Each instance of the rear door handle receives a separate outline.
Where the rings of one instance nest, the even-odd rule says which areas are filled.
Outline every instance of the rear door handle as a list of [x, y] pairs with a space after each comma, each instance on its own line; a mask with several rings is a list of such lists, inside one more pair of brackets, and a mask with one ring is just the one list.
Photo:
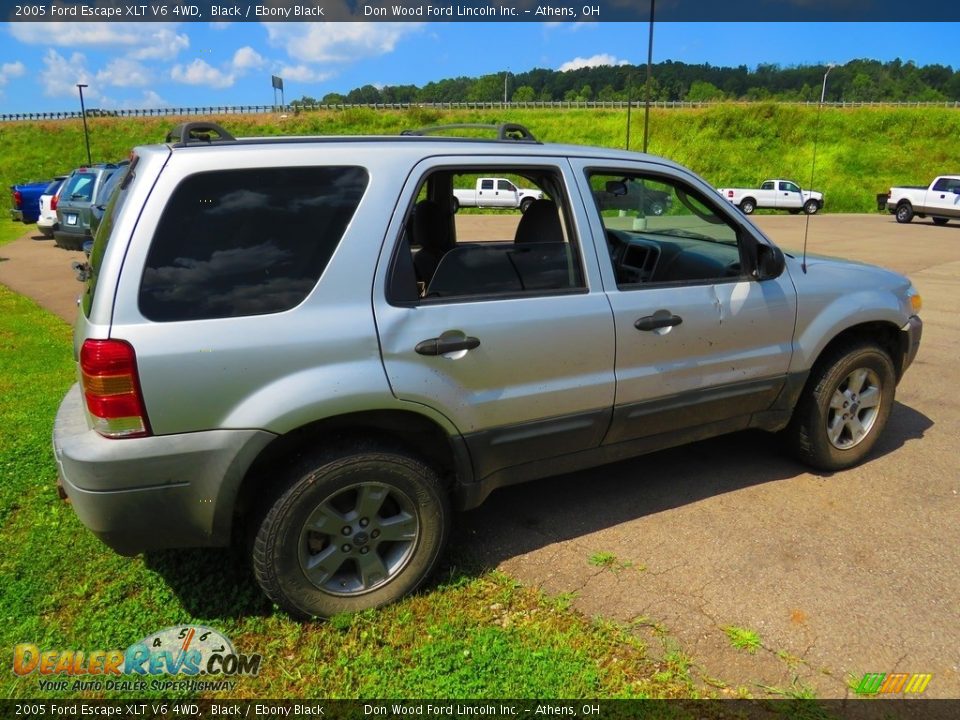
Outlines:
[[676, 326], [682, 324], [682, 318], [667, 311], [659, 311], [653, 315], [639, 318], [634, 324], [636, 329], [642, 331], [650, 331], [662, 328]]
[[422, 341], [416, 345], [415, 350], [416, 353], [427, 356], [433, 356], [442, 355], [461, 350], [471, 350], [479, 347], [480, 341], [477, 337], [469, 337], [451, 338], [433, 338]]

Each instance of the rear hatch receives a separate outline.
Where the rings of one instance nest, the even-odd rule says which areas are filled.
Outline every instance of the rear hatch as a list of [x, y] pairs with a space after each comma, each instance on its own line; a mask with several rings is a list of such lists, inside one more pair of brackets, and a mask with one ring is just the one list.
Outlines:
[[60, 227], [61, 231], [83, 234], [89, 229], [90, 213], [90, 207], [93, 201], [98, 179], [104, 171], [99, 169], [80, 169], [69, 177], [64, 188], [59, 197], [57, 209]]

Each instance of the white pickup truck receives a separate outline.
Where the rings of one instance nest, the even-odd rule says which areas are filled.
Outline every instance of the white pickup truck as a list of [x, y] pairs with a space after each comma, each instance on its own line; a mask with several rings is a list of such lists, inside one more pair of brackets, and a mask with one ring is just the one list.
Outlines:
[[915, 215], [923, 218], [929, 215], [935, 224], [944, 225], [952, 218], [960, 218], [960, 175], [943, 175], [938, 177], [928, 186], [913, 186], [891, 187], [887, 197], [887, 210], [894, 214], [898, 223], [909, 223]]
[[822, 208], [824, 202], [822, 192], [803, 190], [793, 181], [782, 179], [765, 180], [758, 188], [722, 188], [717, 191], [731, 203], [740, 207], [744, 214], [752, 214], [757, 208], [788, 210], [795, 215], [802, 210], [807, 214], [814, 214]]
[[518, 208], [524, 213], [534, 201], [545, 197], [541, 191], [518, 188], [514, 183], [505, 178], [489, 177], [477, 179], [475, 189], [454, 189], [452, 203], [453, 213], [461, 207], [487, 207]]

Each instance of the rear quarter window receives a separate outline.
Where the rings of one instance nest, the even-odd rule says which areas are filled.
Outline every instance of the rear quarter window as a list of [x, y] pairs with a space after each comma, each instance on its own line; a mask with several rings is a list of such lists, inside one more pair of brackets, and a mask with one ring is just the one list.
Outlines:
[[150, 247], [140, 286], [139, 309], [146, 319], [161, 322], [209, 319], [276, 313], [293, 308], [306, 298], [320, 278], [343, 235], [368, 185], [367, 170], [356, 166], [331, 167], [278, 168], [214, 171], [189, 176], [177, 186], [164, 210]]

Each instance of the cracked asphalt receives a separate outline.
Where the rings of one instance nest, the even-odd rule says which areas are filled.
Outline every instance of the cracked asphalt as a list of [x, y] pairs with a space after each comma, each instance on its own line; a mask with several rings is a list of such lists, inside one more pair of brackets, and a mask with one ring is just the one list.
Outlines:
[[[693, 677], [705, 685], [760, 695], [811, 689], [820, 697], [846, 697], [864, 672], [933, 673], [925, 696], [960, 698], [960, 460], [957, 453], [960, 434], [960, 223], [937, 228], [928, 220], [898, 226], [889, 215], [817, 215], [810, 219], [809, 251], [875, 263], [909, 274], [924, 298], [924, 336], [919, 355], [901, 383], [889, 425], [871, 458], [858, 468], [831, 475], [816, 475], [778, 452], [774, 437], [756, 431], [731, 435], [591, 470], [495, 491], [484, 506], [461, 517], [454, 544], [459, 551], [480, 555], [480, 560], [550, 594], [575, 593], [574, 607], [584, 613], [630, 623], [648, 640], [653, 655], [679, 649], [693, 660]], [[0, 249], [0, 281], [72, 322], [79, 289], [68, 266], [77, 256], [28, 235]], [[757, 215], [755, 221], [786, 250], [801, 248], [806, 217]], [[756, 632], [761, 643], [754, 653], [734, 648], [724, 630], [730, 626]], [[457, 228], [467, 236], [477, 216], [460, 215]], [[600, 553], [613, 560], [600, 567], [589, 560]], [[500, 216], [496, 221], [515, 226], [514, 216]]]

